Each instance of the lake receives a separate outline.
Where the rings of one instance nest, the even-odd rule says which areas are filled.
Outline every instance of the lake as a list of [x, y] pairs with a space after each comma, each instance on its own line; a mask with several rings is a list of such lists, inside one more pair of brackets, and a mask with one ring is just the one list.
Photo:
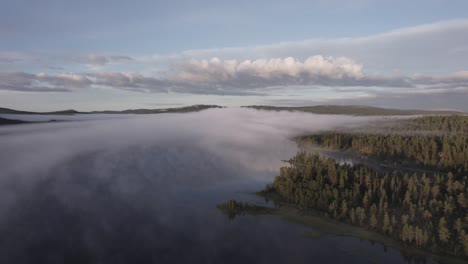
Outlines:
[[0, 127], [0, 209], [0, 263], [371, 263], [436, 263], [428, 256], [414, 256], [380, 244], [353, 237], [337, 236], [329, 232], [315, 237], [306, 235], [315, 230], [273, 215], [255, 216], [240, 216], [230, 220], [216, 209], [216, 205], [230, 199], [265, 204], [264, 199], [250, 194], [261, 189], [275, 177], [284, 160], [290, 158], [298, 149], [291, 137], [327, 129], [363, 126], [380, 118], [319, 115], [283, 112], [279, 113], [236, 108], [230, 109], [212, 109], [196, 113], [118, 116], [54, 117], [66, 122], [21, 125]]

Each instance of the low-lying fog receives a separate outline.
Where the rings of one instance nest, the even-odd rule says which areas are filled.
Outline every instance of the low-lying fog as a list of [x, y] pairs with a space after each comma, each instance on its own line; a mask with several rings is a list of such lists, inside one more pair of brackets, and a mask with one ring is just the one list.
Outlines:
[[[195, 113], [138, 115], [97, 115], [61, 116], [61, 120], [79, 120], [79, 122], [63, 122], [0, 127], [0, 161], [2, 181], [14, 178], [21, 178], [23, 183], [51, 176], [53, 170], [76, 159], [85, 159], [89, 156], [93, 156], [93, 174], [97, 177], [106, 177], [127, 165], [132, 167], [130, 173], [136, 177], [142, 176], [160, 181], [160, 177], [180, 180], [179, 185], [186, 181], [202, 183], [230, 179], [234, 176], [219, 172], [222, 166], [231, 165], [228, 171], [248, 169], [274, 173], [281, 164], [281, 159], [287, 159], [297, 151], [297, 146], [290, 138], [304, 133], [346, 126], [357, 126], [372, 119], [360, 117], [317, 115], [295, 112], [272, 112], [233, 108], [211, 109]], [[236, 172], [236, 177], [246, 177], [254, 180], [258, 179]], [[31, 116], [16, 116], [24, 120], [31, 120]]]
[[[320, 240], [320, 247], [302, 237], [298, 227], [293, 227], [271, 217], [247, 217], [231, 222], [215, 209], [216, 204], [232, 198], [255, 201], [259, 199], [247, 193], [260, 189], [275, 176], [284, 159], [290, 158], [298, 149], [295, 142], [290, 139], [294, 136], [320, 130], [360, 125], [379, 118], [319, 115], [295, 112], [268, 112], [249, 109], [228, 108], [224, 109], [211, 109], [194, 113], [114, 116], [108, 115], [71, 117], [76, 121], [8, 126], [0, 127], [0, 247], [4, 253], [0, 254], [0, 262], [97, 263], [114, 263], [185, 262], [194, 263], [254, 261], [258, 263], [305, 262], [311, 258], [325, 260], [338, 241]], [[334, 258], [338, 261], [350, 258], [345, 254]]]

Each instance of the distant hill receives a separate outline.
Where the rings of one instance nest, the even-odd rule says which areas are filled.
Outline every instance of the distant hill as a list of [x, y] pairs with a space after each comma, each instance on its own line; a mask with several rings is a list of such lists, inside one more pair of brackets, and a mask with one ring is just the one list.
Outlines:
[[177, 113], [196, 112], [212, 108], [222, 108], [221, 106], [215, 105], [193, 105], [191, 106], [181, 107], [177, 108], [173, 108], [153, 109], [131, 109], [120, 111], [100, 111], [86, 112], [89, 113], [112, 114], [147, 114], [168, 113]]
[[259, 105], [253, 105], [249, 106], [242, 106], [246, 108], [251, 108], [259, 110], [280, 111], [296, 111], [313, 113], [318, 114], [354, 115], [361, 116], [374, 116], [403, 115], [428, 115], [441, 114], [445, 115], [452, 114], [466, 114], [466, 113], [454, 111], [426, 110], [412, 110], [390, 109], [366, 106], [350, 105], [320, 105], [314, 106], [292, 107], [282, 107]]
[[37, 114], [46, 115], [69, 115], [76, 114], [81, 113], [77, 111], [72, 109], [68, 110], [57, 111], [49, 112], [33, 112], [17, 110], [6, 108], [1, 108], [0, 106], [0, 114], [24, 114], [33, 115]]
[[175, 108], [153, 109], [131, 109], [120, 111], [103, 111], [81, 112], [72, 109], [68, 110], [57, 111], [49, 112], [34, 112], [15, 110], [7, 108], [0, 108], [0, 114], [16, 114], [39, 115], [62, 115], [85, 114], [146, 114], [169, 113], [176, 113], [195, 112], [200, 111], [211, 108], [222, 108], [221, 106], [215, 105], [194, 105], [190, 106]]
[[18, 120], [2, 118], [0, 116], [0, 125], [5, 125], [22, 124], [29, 123], [29, 122]]

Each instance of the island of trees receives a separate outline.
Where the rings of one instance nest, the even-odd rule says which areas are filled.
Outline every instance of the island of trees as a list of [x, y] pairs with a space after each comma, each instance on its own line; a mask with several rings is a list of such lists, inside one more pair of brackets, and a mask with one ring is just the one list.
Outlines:
[[257, 205], [253, 205], [248, 203], [241, 202], [234, 200], [230, 200], [228, 201], [217, 205], [217, 208], [223, 212], [228, 218], [233, 219], [237, 216], [240, 215], [251, 214], [265, 214], [273, 211], [273, 209], [271, 208], [266, 207]]
[[406, 123], [412, 125], [414, 129], [421, 129], [429, 131], [441, 130], [445, 133], [427, 133], [427, 135], [389, 134], [355, 134], [335, 132], [329, 132], [303, 137], [299, 140], [334, 149], [351, 151], [383, 161], [387, 160], [424, 169], [416, 172], [410, 172], [402, 168], [387, 170], [376, 170], [362, 164], [353, 165], [339, 164], [332, 160], [313, 153], [300, 152], [289, 160], [289, 166], [281, 168], [280, 173], [273, 182], [266, 187], [262, 193], [275, 195], [285, 202], [300, 207], [307, 211], [371, 230], [393, 238], [402, 244], [435, 252], [468, 258], [468, 154], [467, 117], [450, 117], [440, 116], [418, 118]]

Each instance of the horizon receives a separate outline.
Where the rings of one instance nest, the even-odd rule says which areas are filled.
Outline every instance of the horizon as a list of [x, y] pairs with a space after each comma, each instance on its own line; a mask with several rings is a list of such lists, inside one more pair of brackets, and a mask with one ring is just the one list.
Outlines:
[[108, 111], [113, 112], [118, 112], [138, 110], [154, 110], [177, 109], [186, 108], [200, 106], [211, 106], [221, 108], [235, 108], [258, 107], [293, 108], [316, 107], [357, 107], [372, 108], [390, 110], [405, 110], [412, 111], [410, 110], [421, 111], [435, 111], [433, 112], [441, 111], [454, 112], [462, 114], [468, 114], [468, 112], [460, 110], [455, 109], [443, 108], [434, 108], [430, 109], [420, 108], [419, 109], [413, 108], [388, 108], [366, 105], [348, 105], [344, 104], [340, 105], [327, 104], [305, 105], [290, 106], [276, 105], [232, 105], [230, 106], [214, 104], [193, 104], [191, 105], [178, 105], [167, 107], [145, 108], [134, 108], [114, 109], [92, 110], [84, 110], [71, 108], [67, 109], [57, 109], [46, 111], [36, 111], [20, 109], [16, 109], [5, 107], [0, 106], [0, 109], [13, 110], [12, 111], [38, 113], [36, 114], [46, 113], [63, 112], [72, 111], [77, 112], [77, 114], [83, 113], [104, 112]]

